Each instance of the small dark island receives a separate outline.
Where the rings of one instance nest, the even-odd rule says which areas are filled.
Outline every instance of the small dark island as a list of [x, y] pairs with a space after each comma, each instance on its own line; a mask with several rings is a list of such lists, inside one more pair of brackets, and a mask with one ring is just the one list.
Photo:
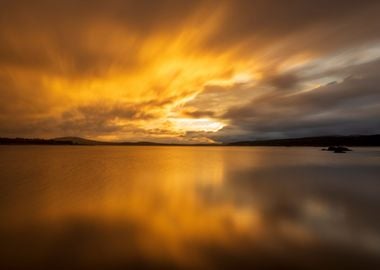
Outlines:
[[352, 151], [352, 150], [344, 146], [330, 146], [326, 149], [321, 149], [324, 151], [331, 151], [335, 153], [346, 153], [348, 151]]

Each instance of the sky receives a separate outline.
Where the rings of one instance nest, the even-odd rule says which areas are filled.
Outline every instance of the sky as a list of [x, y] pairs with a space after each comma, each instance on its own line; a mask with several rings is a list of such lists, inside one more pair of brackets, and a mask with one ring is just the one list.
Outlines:
[[52, 138], [66, 136], [76, 136], [109, 141], [145, 141], [189, 143], [227, 142], [231, 141], [328, 135], [374, 134], [380, 132], [380, 1], [335, 0], [291, 0], [287, 1], [267, 0], [191, 0], [130, 0], [82, 0], [0, 0], [0, 137]]

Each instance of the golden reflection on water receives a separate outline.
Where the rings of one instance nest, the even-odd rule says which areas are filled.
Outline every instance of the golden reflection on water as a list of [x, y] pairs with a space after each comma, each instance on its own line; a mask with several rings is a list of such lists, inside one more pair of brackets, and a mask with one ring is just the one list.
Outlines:
[[[69, 265], [65, 268], [123, 267], [127, 266], [153, 268], [171, 267], [182, 268], [218, 268], [219, 261], [228, 260], [229, 256], [246, 265], [253, 265], [260, 259], [256, 266], [273, 265], [270, 260], [274, 258], [282, 258], [284, 265], [291, 262], [291, 252], [309, 248], [311, 254], [319, 248], [314, 244], [319, 242], [331, 248], [327, 237], [336, 244], [340, 243], [357, 245], [370, 254], [380, 255], [380, 247], [372, 242], [374, 238], [380, 239], [379, 232], [373, 224], [364, 224], [362, 233], [354, 241], [349, 239], [354, 230], [350, 223], [350, 207], [361, 204], [346, 198], [331, 198], [313, 181], [322, 179], [320, 169], [327, 165], [326, 157], [330, 166], [352, 166], [354, 162], [349, 158], [344, 160], [311, 150], [293, 150], [293, 159], [288, 159], [289, 149], [278, 150], [237, 148], [145, 147], [28, 147], [1, 149], [8, 156], [0, 161], [0, 171], [3, 181], [2, 185], [0, 234], [4, 240], [1, 250], [7, 257], [5, 262], [11, 265], [15, 259], [21, 266], [51, 267], [58, 262]], [[360, 172], [371, 184], [378, 171]], [[330, 180], [339, 177], [340, 171], [323, 172]], [[302, 151], [314, 154], [305, 162]], [[314, 172], [306, 170], [312, 163]], [[366, 165], [375, 161], [369, 158]], [[334, 256], [341, 256], [339, 249]], [[302, 265], [304, 261], [295, 262]]]
[[[192, 242], [209, 242], [220, 245], [230, 245], [233, 237], [253, 235], [254, 231], [259, 229], [259, 220], [253, 208], [238, 207], [228, 198], [228, 194], [223, 190], [224, 174], [224, 165], [223, 154], [219, 151], [200, 158], [186, 148], [168, 152], [164, 149], [158, 149], [153, 158], [159, 157], [159, 160], [130, 164], [130, 168], [124, 169], [120, 166], [108, 168], [101, 177], [106, 183], [100, 197], [95, 200], [91, 197], [74, 200], [70, 198], [63, 198], [64, 209], [60, 208], [48, 207], [44, 215], [54, 217], [55, 222], [59, 223], [71, 216], [86, 217], [99, 220], [105, 224], [124, 223], [133, 223], [133, 227], [142, 228], [142, 232], [134, 235], [135, 244], [142, 253], [152, 259], [159, 259], [165, 257], [169, 260], [174, 260], [182, 264], [201, 264], [201, 255], [196, 252], [191, 245]], [[217, 201], [209, 201], [203, 192], [212, 192], [218, 195]], [[129, 241], [127, 236], [124, 241]]]

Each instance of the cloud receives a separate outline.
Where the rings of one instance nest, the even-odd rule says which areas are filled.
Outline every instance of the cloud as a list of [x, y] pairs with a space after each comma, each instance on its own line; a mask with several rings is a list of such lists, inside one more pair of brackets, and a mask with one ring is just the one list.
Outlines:
[[295, 74], [291, 73], [284, 73], [282, 74], [277, 74], [269, 75], [264, 81], [277, 89], [281, 90], [294, 89], [297, 85], [299, 80]]
[[380, 131], [380, 123], [379, 119], [380, 111], [380, 80], [378, 74], [380, 66], [380, 60], [370, 63], [357, 66], [352, 70], [353, 74], [342, 81], [328, 84], [305, 92], [297, 92], [293, 93], [272, 91], [255, 98], [243, 105], [230, 108], [223, 117], [231, 122], [231, 126], [239, 130], [242, 137], [251, 138], [307, 136], [317, 135], [375, 133]]
[[[105, 136], [117, 139], [128, 137], [136, 139], [159, 135], [157, 131], [163, 131], [162, 135], [182, 140], [186, 130], [178, 130], [171, 122], [186, 118], [209, 119], [210, 126], [223, 119], [225, 128], [214, 136], [233, 136], [250, 129], [250, 121], [276, 134], [288, 134], [287, 125], [269, 117], [281, 117], [305, 111], [307, 115], [321, 112], [317, 108], [324, 107], [341, 122], [348, 117], [349, 110], [332, 111], [331, 107], [338, 95], [345, 100], [367, 99], [366, 93], [373, 84], [364, 87], [364, 82], [375, 78], [357, 78], [358, 74], [365, 73], [362, 66], [357, 74], [355, 65], [371, 61], [379, 55], [380, 22], [378, 18], [380, 3], [376, 1], [321, 1], [315, 2], [295, 0], [285, 2], [257, 0], [217, 1], [148, 0], [73, 1], [22, 0], [18, 1], [3, 0], [0, 11], [0, 136], [60, 136], [63, 131], [74, 135]], [[319, 120], [298, 122], [310, 131], [321, 132]], [[359, 87], [367, 90], [353, 98], [349, 98], [353, 90], [339, 91], [333, 89]], [[318, 85], [326, 85], [308, 94], [299, 94], [288, 98], [293, 92], [314, 89]], [[314, 94], [328, 88], [329, 95]], [[278, 130], [272, 131], [271, 122], [277, 122]], [[341, 83], [342, 78], [351, 74], [355, 76]], [[338, 81], [337, 85], [327, 85], [330, 81]], [[323, 122], [328, 126], [331, 116]], [[349, 130], [347, 125], [338, 132]]]
[[211, 110], [185, 110], [181, 112], [185, 117], [198, 118], [209, 117], [213, 117], [215, 114], [215, 112]]

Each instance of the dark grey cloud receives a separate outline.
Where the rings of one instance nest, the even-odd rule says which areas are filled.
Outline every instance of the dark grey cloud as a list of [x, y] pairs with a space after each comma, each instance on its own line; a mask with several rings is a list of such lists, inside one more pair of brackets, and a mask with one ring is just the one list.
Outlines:
[[247, 42], [246, 49], [247, 54], [254, 54], [264, 58], [271, 57], [268, 64], [277, 64], [291, 55], [297, 54], [303, 51], [323, 54], [335, 51], [337, 49], [348, 48], [379, 39], [379, 24], [378, 16], [380, 5], [379, 1], [330, 1], [324, 0], [316, 2], [314, 1], [294, 0], [283, 2], [273, 0], [261, 1], [240, 0], [234, 1], [222, 25], [208, 41], [207, 46], [224, 49], [243, 40]]
[[298, 86], [297, 85], [299, 81], [299, 79], [296, 74], [288, 72], [289, 73], [277, 74], [270, 74], [266, 79], [265, 77], [264, 82], [280, 90], [286, 90], [290, 89], [294, 90], [294, 88]]
[[[236, 106], [229, 109], [223, 117], [231, 122], [229, 129], [235, 129], [240, 131], [240, 135], [245, 138], [284, 137], [345, 134], [367, 134], [380, 132], [380, 77], [378, 72], [380, 68], [380, 60], [370, 63], [361, 65], [351, 69], [352, 75], [337, 83], [331, 83], [309, 91], [297, 93], [270, 91], [265, 93], [242, 106]], [[219, 135], [225, 134], [228, 140], [228, 133], [221, 131]]]

